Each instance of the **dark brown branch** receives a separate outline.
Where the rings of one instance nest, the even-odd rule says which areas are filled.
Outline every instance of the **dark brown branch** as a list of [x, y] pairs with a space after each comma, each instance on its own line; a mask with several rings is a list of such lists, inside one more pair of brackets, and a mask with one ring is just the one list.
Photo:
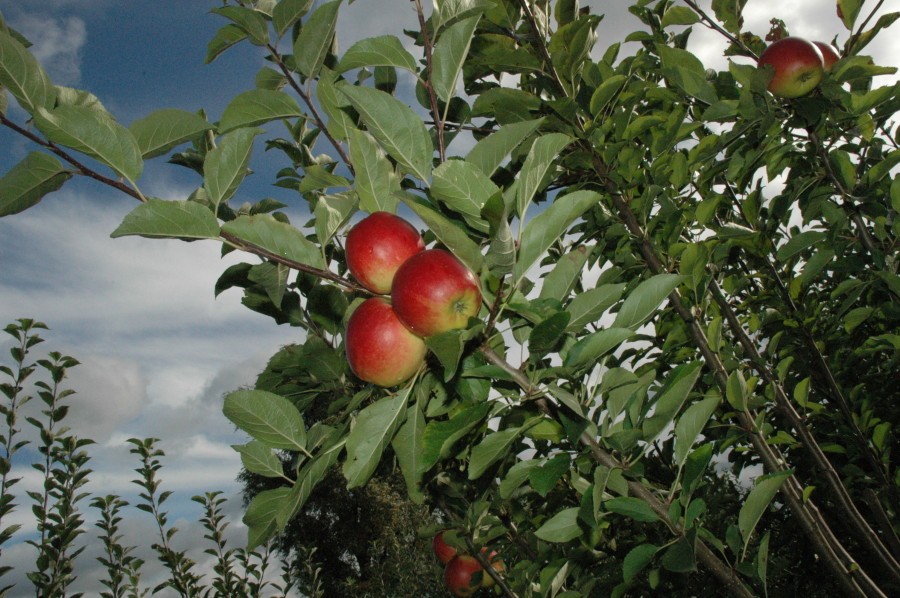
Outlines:
[[55, 144], [42, 138], [30, 131], [22, 127], [0, 114], [0, 123], [53, 153], [75, 167], [76, 174], [91, 178], [120, 191], [142, 202], [146, 201], [145, 197], [138, 191], [122, 182], [103, 175], [86, 166], [67, 152]]
[[519, 5], [528, 22], [533, 34], [534, 41], [541, 61], [544, 65], [555, 87], [558, 94], [564, 97], [568, 96], [561, 78], [555, 68], [545, 39], [541, 32], [541, 28], [534, 13], [528, 3], [528, 0], [518, 0]]

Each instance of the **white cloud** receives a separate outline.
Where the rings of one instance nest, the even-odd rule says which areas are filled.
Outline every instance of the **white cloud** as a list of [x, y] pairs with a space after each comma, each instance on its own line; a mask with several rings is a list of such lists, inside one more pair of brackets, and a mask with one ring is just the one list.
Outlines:
[[10, 23], [32, 43], [31, 52], [48, 72], [52, 81], [60, 85], [77, 85], [81, 79], [81, 50], [87, 40], [87, 28], [84, 21], [77, 17], [60, 18], [27, 14], [18, 17]]

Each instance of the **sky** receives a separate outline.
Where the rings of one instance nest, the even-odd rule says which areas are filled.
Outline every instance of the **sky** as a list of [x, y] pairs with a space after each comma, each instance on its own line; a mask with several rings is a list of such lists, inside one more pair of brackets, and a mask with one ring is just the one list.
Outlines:
[[[134, 200], [89, 180], [74, 180], [29, 211], [0, 220], [0, 327], [19, 317], [33, 317], [49, 325], [42, 348], [72, 355], [82, 363], [70, 372], [69, 387], [76, 390], [67, 424], [82, 436], [93, 438], [89, 491], [98, 494], [117, 493], [134, 503], [136, 459], [128, 453], [127, 438], [157, 437], [167, 455], [163, 460], [163, 489], [176, 493], [165, 505], [178, 532], [175, 544], [203, 562], [198, 550], [200, 506], [190, 500], [191, 496], [221, 489], [229, 499], [230, 538], [237, 546], [245, 540], [236, 480], [241, 461], [230, 445], [247, 441], [221, 414], [222, 395], [251, 383], [278, 347], [301, 339], [298, 329], [286, 327], [242, 307], [238, 288], [214, 297], [213, 286], [220, 273], [240, 256], [221, 257], [217, 244], [108, 237], [135, 204]], [[91, 90], [125, 126], [157, 108], [205, 109], [212, 121], [219, 117], [230, 98], [253, 87], [254, 74], [264, 65], [260, 49], [245, 45], [231, 49], [209, 66], [204, 64], [207, 42], [226, 21], [208, 11], [222, 3], [210, 0], [0, 0], [0, 10], [7, 21], [34, 43], [33, 51], [56, 84]], [[792, 33], [814, 39], [845, 41], [847, 34], [834, 14], [834, 0], [752, 1], [744, 12], [747, 28], [763, 36], [773, 15], [785, 20]], [[361, 37], [393, 33], [407, 42], [400, 29], [416, 27], [416, 18], [409, 0], [358, 0], [344, 5], [338, 29], [339, 46], [344, 49]], [[19, 583], [13, 597], [32, 593], [24, 574], [34, 566], [32, 549], [24, 542], [35, 527], [23, 491], [38, 487], [37, 472], [27, 470], [17, 489], [19, 510], [3, 524], [22, 523], [22, 529], [4, 549], [0, 563], [15, 568], [2, 581]], [[257, 146], [252, 166], [255, 171], [232, 204], [272, 197], [287, 202], [294, 222], [303, 222], [304, 213], [291, 193], [270, 185], [281, 159]], [[157, 159], [148, 163], [139, 183], [145, 194], [168, 199], [184, 199], [199, 183], [196, 175]], [[595, 12], [608, 14], [598, 29], [598, 53], [639, 26], [637, 20], [625, 11], [626, 2], [581, 2]], [[721, 37], [697, 26], [690, 47], [710, 68], [723, 68]], [[5, 171], [35, 147], [5, 129], [0, 130], [0, 173]], [[79, 558], [77, 590], [97, 594], [96, 541]], [[154, 523], [144, 513], [131, 509], [125, 528], [126, 542], [145, 545]], [[900, 37], [887, 33], [868, 49], [883, 64], [897, 66]], [[162, 572], [152, 556], [144, 552], [146, 585], [159, 581]], [[0, 338], [0, 363], [8, 363], [9, 341]], [[80, 503], [89, 522], [97, 515], [85, 502]], [[22, 123], [25, 114], [13, 106], [9, 116]], [[85, 537], [91, 541], [97, 533], [90, 528]]]

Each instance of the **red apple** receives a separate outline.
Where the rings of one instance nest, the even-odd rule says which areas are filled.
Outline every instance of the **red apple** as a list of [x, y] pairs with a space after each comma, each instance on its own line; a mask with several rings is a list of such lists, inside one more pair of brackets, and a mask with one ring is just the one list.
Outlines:
[[[505, 572], [505, 563], [499, 557], [498, 553], [495, 551], [490, 551], [490, 553], [486, 555], [487, 561], [491, 564], [491, 568], [495, 571], [501, 574]], [[494, 586], [495, 582], [489, 573], [485, 572], [482, 581], [482, 587], [488, 588]], [[482, 554], [487, 553], [487, 548], [482, 548]]]
[[346, 252], [347, 264], [351, 274], [366, 288], [375, 293], [386, 294], [390, 292], [392, 280], [396, 271], [408, 258], [424, 249], [424, 243], [418, 231], [404, 219], [388, 212], [375, 212], [358, 223], [348, 233], [346, 241]]
[[443, 537], [445, 532], [443, 531], [434, 536], [432, 546], [435, 554], [441, 564], [445, 565], [456, 556], [457, 552], [456, 548], [447, 544]]
[[830, 44], [819, 41], [814, 41], [813, 44], [821, 51], [823, 58], [824, 70], [828, 73], [832, 67], [841, 57], [838, 51]]
[[423, 365], [426, 352], [426, 347], [423, 341], [407, 329], [397, 317], [389, 302], [382, 297], [372, 297], [360, 304], [348, 320], [345, 337], [345, 344], [347, 359], [352, 370], [360, 379], [384, 387], [394, 386], [410, 378]]
[[446, 566], [444, 573], [444, 583], [452, 595], [459, 597], [470, 597], [482, 587], [483, 578], [486, 574], [478, 560], [474, 556], [460, 554], [451, 559]]
[[796, 37], [785, 37], [771, 44], [761, 55], [758, 62], [759, 67], [770, 65], [774, 70], [774, 75], [768, 86], [768, 90], [775, 95], [784, 98], [796, 98], [807, 94], [817, 86], [823, 77], [824, 73], [824, 61], [821, 51], [812, 43], [804, 39]]
[[396, 272], [391, 294], [393, 307], [401, 321], [422, 338], [467, 326], [469, 317], [477, 315], [481, 305], [481, 294], [477, 278], [465, 265], [452, 254], [442, 249], [430, 249], [417, 254], [406, 261]]

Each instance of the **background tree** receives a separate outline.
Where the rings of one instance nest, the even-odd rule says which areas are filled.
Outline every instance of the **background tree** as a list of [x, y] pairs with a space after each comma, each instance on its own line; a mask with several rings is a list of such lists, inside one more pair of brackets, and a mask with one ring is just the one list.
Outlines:
[[[245, 515], [252, 547], [282, 531], [309, 506], [315, 489], [338, 465], [350, 491], [397, 464], [411, 500], [439, 508], [468, 550], [497, 549], [508, 564], [502, 574], [486, 570], [504, 595], [622, 595], [631, 588], [684, 586], [680, 576], [701, 569], [732, 595], [768, 592], [773, 538], [797, 529], [844, 595], [888, 596], [900, 588], [896, 527], [897, 472], [893, 464], [900, 280], [896, 258], [900, 180], [896, 175], [898, 84], [878, 86], [878, 76], [896, 73], [861, 53], [899, 14], [872, 17], [882, 4], [839, 0], [839, 16], [848, 30], [839, 60], [810, 95], [786, 101], [766, 92], [773, 71], [754, 66], [766, 42], [742, 27], [742, 3], [641, 0], [629, 8], [644, 26], [627, 38], [640, 46], [626, 57], [618, 44], [596, 48], [599, 17], [575, 1], [439, 0], [430, 12], [414, 0], [420, 24], [411, 46], [392, 35], [363, 39], [341, 52], [334, 35], [342, 0], [316, 4], [303, 0], [237, 0], [213, 11], [228, 22], [209, 44], [209, 61], [243, 41], [266, 51], [254, 88], [234, 98], [218, 120], [165, 109], [123, 128], [88, 94], [54, 87], [15, 32], [0, 33], [0, 82], [33, 119], [37, 132], [2, 116], [0, 122], [42, 147], [0, 180], [0, 214], [24, 210], [74, 175], [89, 175], [141, 201], [113, 234], [215, 241], [261, 258], [226, 270], [216, 290], [242, 286], [246, 306], [306, 331], [304, 343], [277, 356], [288, 376], [225, 397], [224, 413], [254, 439], [240, 448], [247, 470], [279, 481], [253, 498]], [[345, 368], [343, 322], [368, 293], [347, 275], [342, 235], [359, 212], [399, 211], [425, 226], [427, 243], [447, 249], [479, 276], [485, 304], [467, 328], [430, 337], [428, 366], [404, 386], [386, 391], [361, 382]], [[295, 191], [308, 223], [296, 228], [279, 202], [236, 200], [258, 136], [285, 161], [275, 184]], [[137, 184], [144, 161], [187, 144], [169, 160], [198, 172], [198, 189], [184, 200], [147, 199]], [[689, 49], [693, 27], [712, 27], [728, 41], [729, 69], [711, 72]], [[289, 137], [272, 136], [260, 126], [284, 121]], [[81, 162], [81, 153], [112, 169], [112, 177]], [[707, 472], [725, 468], [741, 482], [731, 483]], [[462, 134], [473, 136], [464, 152], [451, 142]], [[287, 473], [276, 450], [290, 453]], [[779, 22], [769, 41], [788, 31]]]

